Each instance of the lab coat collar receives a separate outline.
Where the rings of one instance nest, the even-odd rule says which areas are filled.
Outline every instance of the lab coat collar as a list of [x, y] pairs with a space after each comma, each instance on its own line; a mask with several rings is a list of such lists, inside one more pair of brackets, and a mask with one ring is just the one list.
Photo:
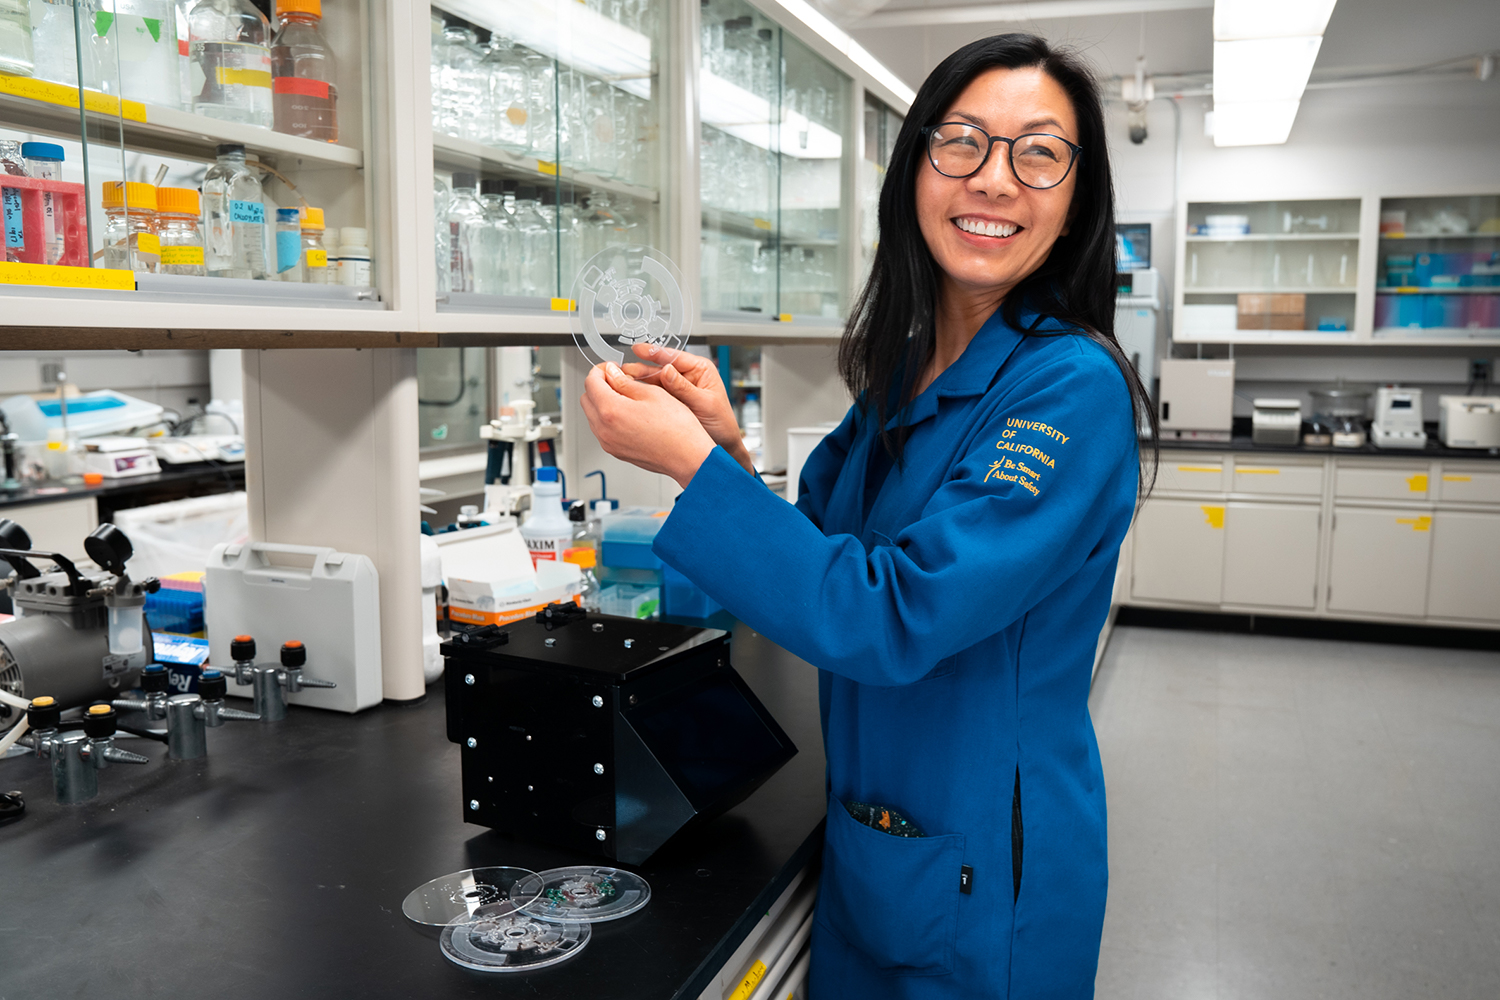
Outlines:
[[1069, 328], [1052, 318], [1039, 318], [1035, 311], [1023, 308], [1019, 317], [1021, 329], [1014, 328], [1003, 318], [1003, 308], [997, 308], [976, 334], [959, 358], [951, 365], [918, 397], [888, 420], [886, 430], [893, 430], [902, 423], [911, 427], [936, 414], [939, 398], [959, 398], [983, 395], [996, 380], [996, 376], [1028, 332], [1065, 333]]

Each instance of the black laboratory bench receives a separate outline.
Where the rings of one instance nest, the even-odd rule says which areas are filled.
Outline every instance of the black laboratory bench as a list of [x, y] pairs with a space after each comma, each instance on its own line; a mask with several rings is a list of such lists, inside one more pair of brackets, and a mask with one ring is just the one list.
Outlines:
[[24, 523], [23, 512], [11, 508], [91, 497], [96, 498], [100, 523], [111, 520], [114, 511], [192, 497], [242, 490], [245, 484], [244, 463], [204, 463], [164, 466], [162, 472], [117, 479], [106, 479], [98, 486], [85, 485], [79, 477], [27, 487], [15, 492], [0, 491], [0, 514]]
[[1174, 440], [1163, 435], [1159, 446], [1164, 450], [1199, 452], [1261, 453], [1265, 454], [1358, 457], [1433, 460], [1500, 460], [1500, 450], [1448, 448], [1439, 441], [1437, 423], [1431, 422], [1424, 426], [1429, 438], [1426, 447], [1421, 449], [1392, 449], [1380, 448], [1369, 442], [1358, 448], [1311, 447], [1300, 444], [1282, 445], [1257, 444], [1253, 441], [1250, 418], [1236, 417], [1229, 441]]
[[507, 996], [577, 1000], [695, 1000], [772, 903], [821, 846], [826, 797], [815, 670], [740, 624], [735, 628], [731, 662], [800, 749], [798, 754], [742, 804], [699, 830], [686, 832], [636, 869], [652, 886], [652, 900], [640, 914], [593, 926], [593, 938], [579, 956], [557, 966], [526, 973], [488, 974], [463, 969], [441, 956], [435, 933], [419, 931], [400, 912], [407, 892], [430, 879], [464, 868], [503, 865], [539, 870], [597, 860], [521, 843], [461, 820], [459, 747], [447, 742], [441, 680], [417, 706], [381, 705], [352, 717], [293, 706], [282, 723], [233, 722], [208, 731], [209, 757], [196, 762], [168, 762], [165, 745], [123, 738], [120, 746], [152, 757], [150, 765], [113, 764], [100, 775], [100, 795], [90, 803], [66, 807], [54, 804], [50, 772], [29, 754], [0, 761], [0, 789], [24, 791], [27, 814], [0, 829], [0, 866], [5, 885], [0, 913], [0, 999], [13, 1000], [80, 998], [423, 998]]

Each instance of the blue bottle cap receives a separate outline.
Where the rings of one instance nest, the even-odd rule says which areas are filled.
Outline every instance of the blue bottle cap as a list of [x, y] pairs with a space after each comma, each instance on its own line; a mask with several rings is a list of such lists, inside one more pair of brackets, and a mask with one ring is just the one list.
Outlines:
[[278, 208], [276, 211], [277, 222], [300, 222], [300, 214], [298, 208]]
[[558, 469], [555, 467], [545, 467], [538, 467], [535, 471], [534, 480], [538, 482], [558, 482]]
[[33, 159], [63, 161], [65, 157], [63, 147], [57, 144], [42, 142], [27, 142], [22, 144], [21, 151], [24, 158]]

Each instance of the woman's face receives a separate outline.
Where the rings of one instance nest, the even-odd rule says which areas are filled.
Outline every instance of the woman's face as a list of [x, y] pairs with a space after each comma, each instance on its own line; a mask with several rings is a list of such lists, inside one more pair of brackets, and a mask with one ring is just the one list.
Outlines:
[[[925, 242], [950, 283], [970, 293], [1001, 298], [1045, 261], [1056, 239], [1066, 233], [1077, 173], [1074, 168], [1058, 186], [1041, 191], [1021, 185], [1012, 171], [1005, 143], [997, 143], [980, 171], [966, 178], [948, 178], [934, 169], [924, 147], [916, 187], [916, 209]], [[1030, 132], [1050, 133], [1078, 144], [1076, 115], [1068, 95], [1054, 79], [1038, 68], [995, 68], [975, 78], [945, 113], [941, 120], [971, 123], [992, 136], [1017, 137]]]

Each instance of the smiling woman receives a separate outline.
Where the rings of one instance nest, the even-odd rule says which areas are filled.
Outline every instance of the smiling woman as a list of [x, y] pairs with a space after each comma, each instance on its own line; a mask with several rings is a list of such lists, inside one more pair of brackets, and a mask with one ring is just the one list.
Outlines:
[[840, 348], [840, 367], [856, 404], [805, 463], [795, 508], [757, 483], [715, 368], [704, 360], [661, 348], [636, 348], [644, 363], [591, 372], [582, 407], [609, 453], [674, 477], [685, 488], [654, 542], [654, 552], [750, 626], [819, 668], [829, 799], [819, 903], [812, 933], [810, 993], [820, 998], [1084, 998], [1092, 995], [1107, 885], [1103, 776], [1086, 705], [1096, 640], [1110, 603], [1119, 549], [1142, 488], [1137, 429], [1150, 413], [1140, 382], [1115, 343], [1113, 203], [1101, 104], [1089, 73], [1033, 35], [1004, 35], [975, 42], [949, 57], [923, 85], [895, 145], [880, 204], [881, 238], [870, 278]]

